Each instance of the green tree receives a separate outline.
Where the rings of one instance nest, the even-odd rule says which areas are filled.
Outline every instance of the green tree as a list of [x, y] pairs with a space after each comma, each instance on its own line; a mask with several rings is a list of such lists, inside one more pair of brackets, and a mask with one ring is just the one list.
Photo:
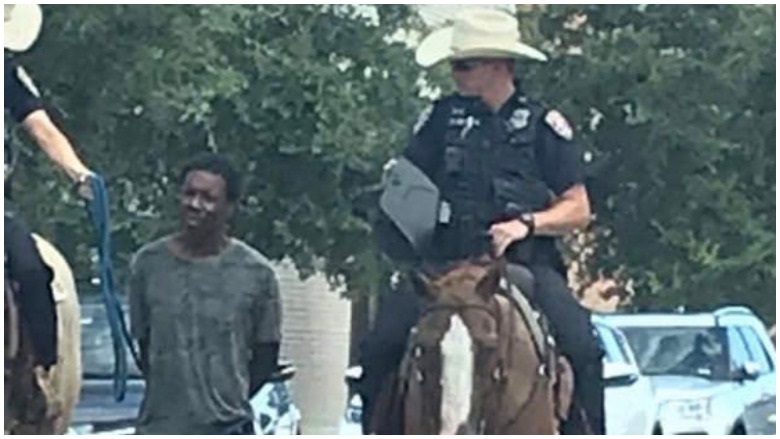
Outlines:
[[[564, 109], [576, 125], [589, 155], [590, 187], [600, 230], [595, 267], [625, 267], [637, 283], [640, 307], [686, 305], [693, 309], [731, 303], [748, 304], [771, 321], [775, 317], [775, 6], [643, 6], [609, 5], [605, 6], [551, 6], [534, 13], [545, 48], [555, 54], [550, 64], [529, 67], [526, 75], [534, 89]], [[578, 27], [569, 25], [577, 15], [588, 20]]]
[[[247, 196], [235, 231], [275, 259], [289, 255], [306, 274], [320, 267], [334, 280], [345, 282], [353, 292], [376, 292], [385, 268], [373, 247], [368, 224], [354, 213], [354, 197], [378, 179], [383, 161], [401, 149], [423, 100], [418, 98], [421, 76], [448, 91], [446, 70], [420, 71], [406, 45], [389, 37], [400, 29], [421, 28], [414, 10], [406, 6], [365, 7], [249, 5], [185, 6], [102, 5], [45, 7], [46, 21], [40, 43], [24, 60], [66, 129], [94, 167], [107, 176], [112, 197], [118, 267], [142, 243], [172, 229], [176, 169], [196, 151], [209, 148], [230, 154], [248, 177]], [[519, 9], [527, 40], [551, 53], [550, 63], [520, 65], [526, 90], [564, 111], [576, 127], [588, 155], [589, 185], [597, 215], [595, 268], [623, 268], [636, 282], [639, 306], [707, 306], [745, 302], [771, 320], [775, 318], [775, 6], [707, 6], [557, 5]], [[17, 185], [21, 202], [36, 228], [57, 238], [83, 276], [88, 268], [90, 233], [79, 204], [38, 154], [25, 153]]]
[[[46, 8], [45, 30], [37, 48], [23, 59], [60, 115], [59, 120], [93, 166], [107, 177], [111, 194], [117, 260], [124, 262], [139, 245], [173, 228], [176, 170], [194, 152], [208, 148], [228, 154], [246, 176], [246, 198], [235, 226], [237, 233], [273, 258], [291, 257], [305, 274], [321, 267], [336, 281], [348, 282], [356, 292], [374, 288], [382, 266], [371, 241], [368, 224], [353, 214], [351, 200], [381, 175], [381, 165], [401, 147], [421, 102], [415, 99], [417, 72], [406, 44], [390, 38], [397, 30], [414, 24], [416, 17], [406, 6], [385, 6], [375, 9], [345, 5], [284, 6], [270, 5], [214, 6], [181, 6], [102, 5]], [[29, 218], [48, 235], [61, 230], [59, 240], [84, 275], [88, 267], [90, 234], [80, 206], [40, 157], [25, 157], [18, 184], [31, 189], [22, 195]]]

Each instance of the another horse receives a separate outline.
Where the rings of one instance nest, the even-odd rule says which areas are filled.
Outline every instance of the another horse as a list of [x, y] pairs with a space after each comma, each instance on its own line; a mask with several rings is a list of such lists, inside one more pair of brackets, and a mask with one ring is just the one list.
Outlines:
[[566, 361], [558, 357], [545, 335], [540, 347], [539, 333], [530, 329], [528, 313], [514, 303], [505, 280], [503, 262], [497, 261], [461, 262], [436, 276], [423, 278], [429, 301], [410, 337], [407, 351], [397, 376], [391, 378], [378, 398], [372, 421], [372, 430], [377, 433], [430, 434], [556, 434], [568, 410], [573, 386], [573, 375]]
[[32, 367], [32, 353], [27, 333], [21, 322], [13, 296], [12, 283], [6, 279], [5, 290], [5, 415], [4, 432], [14, 434], [64, 434], [67, 430], [80, 390], [81, 381], [80, 336], [80, 313], [74, 276], [64, 257], [54, 246], [39, 236], [33, 235], [44, 262], [53, 269], [52, 289], [58, 316], [58, 361], [47, 374]]

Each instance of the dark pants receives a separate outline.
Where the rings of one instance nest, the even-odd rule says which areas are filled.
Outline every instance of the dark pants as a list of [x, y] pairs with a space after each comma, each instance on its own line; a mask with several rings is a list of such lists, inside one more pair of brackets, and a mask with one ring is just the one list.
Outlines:
[[16, 296], [19, 306], [22, 321], [30, 336], [35, 355], [35, 364], [48, 367], [56, 363], [57, 359], [57, 315], [51, 289], [52, 271], [43, 261], [32, 237], [30, 230], [17, 214], [11, 212], [4, 215], [4, 228], [6, 264], [7, 276], [19, 285], [19, 291]]
[[[601, 363], [602, 352], [590, 320], [590, 313], [577, 302], [560, 273], [549, 267], [537, 266], [531, 268], [535, 283], [535, 293], [528, 299], [548, 317], [558, 348], [571, 362], [575, 375], [575, 398], [580, 405], [574, 405], [573, 410], [583, 408], [590, 422], [594, 434], [604, 434], [604, 402]], [[384, 296], [378, 310], [374, 328], [362, 343], [362, 356], [363, 376], [361, 380], [360, 392], [363, 399], [363, 430], [368, 432], [368, 423], [372, 413], [374, 400], [388, 374], [397, 371], [404, 354], [409, 331], [416, 323], [423, 307], [423, 298], [411, 284], [403, 284], [399, 289]], [[562, 428], [563, 433], [579, 433], [586, 431], [580, 423], [581, 416], [569, 416], [570, 420]]]
[[[575, 394], [573, 410], [584, 409], [593, 434], [605, 434], [604, 403], [604, 395], [602, 369], [602, 350], [590, 320], [591, 312], [580, 305], [566, 284], [565, 280], [557, 270], [543, 266], [532, 266], [530, 271], [534, 274], [535, 288], [533, 296], [529, 298], [535, 307], [547, 316], [559, 351], [571, 362], [575, 377]], [[572, 412], [562, 427], [562, 434], [583, 434], [585, 428], [581, 423], [582, 417]]]
[[255, 435], [254, 425], [252, 420], [243, 420], [238, 423], [226, 426], [220, 435]]

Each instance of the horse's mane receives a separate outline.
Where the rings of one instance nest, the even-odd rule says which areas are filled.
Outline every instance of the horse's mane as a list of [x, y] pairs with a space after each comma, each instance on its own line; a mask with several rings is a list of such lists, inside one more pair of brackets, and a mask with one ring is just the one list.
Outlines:
[[454, 268], [435, 280], [433, 283], [437, 288], [444, 288], [462, 285], [468, 283], [478, 283], [485, 275], [487, 271], [486, 267], [472, 264], [465, 264]]

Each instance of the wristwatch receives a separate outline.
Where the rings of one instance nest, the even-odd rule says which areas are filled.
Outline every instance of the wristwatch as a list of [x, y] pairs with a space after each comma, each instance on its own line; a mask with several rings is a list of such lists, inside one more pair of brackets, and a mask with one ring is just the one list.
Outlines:
[[535, 221], [534, 217], [532, 213], [527, 213], [528, 212], [520, 214], [520, 215], [516, 218], [528, 228], [528, 232], [526, 237], [530, 237], [534, 235], [535, 229]]

